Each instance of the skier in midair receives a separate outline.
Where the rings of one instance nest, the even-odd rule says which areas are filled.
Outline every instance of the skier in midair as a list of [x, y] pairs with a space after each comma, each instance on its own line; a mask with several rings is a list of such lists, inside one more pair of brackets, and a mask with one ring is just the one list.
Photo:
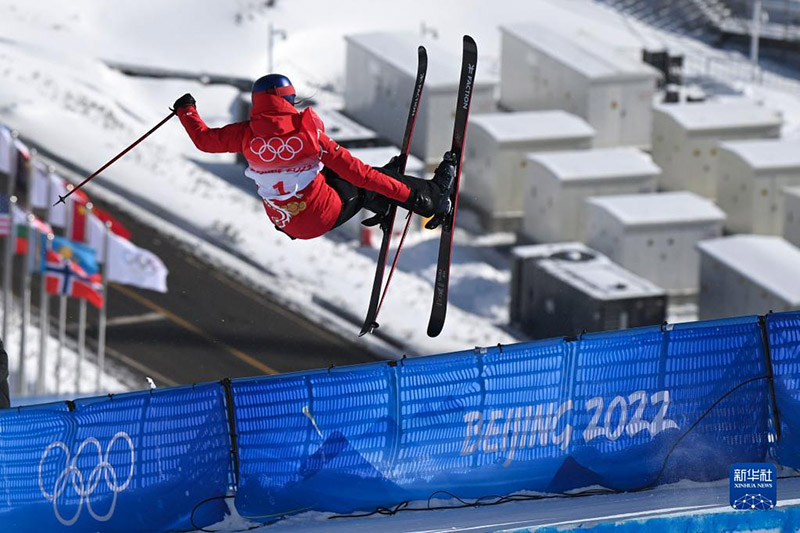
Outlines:
[[401, 174], [394, 159], [384, 167], [374, 168], [363, 163], [325, 134], [324, 125], [319, 117], [310, 107], [300, 111], [295, 108], [296, 92], [289, 79], [281, 74], [270, 74], [257, 79], [252, 88], [252, 108], [249, 121], [230, 124], [220, 128], [209, 128], [198, 114], [195, 99], [189, 94], [182, 95], [174, 104], [174, 110], [197, 148], [202, 151], [216, 153], [242, 153], [249, 164], [244, 175], [254, 181], [268, 217], [277, 229], [296, 239], [311, 239], [322, 235], [350, 219], [364, 207], [377, 214], [364, 224], [377, 224], [388, 209], [390, 202], [426, 217], [447, 212], [455, 174], [454, 159], [446, 157], [436, 170], [431, 181]]

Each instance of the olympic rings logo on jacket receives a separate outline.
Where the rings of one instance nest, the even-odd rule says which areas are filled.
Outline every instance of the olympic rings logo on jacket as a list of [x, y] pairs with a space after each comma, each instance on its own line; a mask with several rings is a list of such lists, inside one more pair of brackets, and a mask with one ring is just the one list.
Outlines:
[[277, 158], [287, 162], [292, 160], [302, 151], [304, 146], [302, 140], [296, 136], [292, 136], [286, 139], [279, 137], [273, 137], [267, 140], [261, 137], [255, 137], [250, 140], [250, 150], [265, 163], [273, 162]]
[[[113, 516], [119, 494], [129, 487], [134, 475], [135, 463], [135, 448], [132, 439], [126, 432], [120, 431], [113, 435], [104, 452], [98, 439], [91, 437], [85, 439], [77, 448], [74, 457], [70, 460], [70, 451], [66, 444], [60, 441], [53, 442], [45, 448], [40, 460], [38, 475], [39, 488], [46, 499], [53, 502], [53, 507], [56, 518], [63, 526], [70, 526], [76, 523], [80, 516], [84, 503], [91, 517], [100, 522], [108, 521]], [[64, 455], [64, 467], [54, 481], [52, 492], [48, 492], [44, 485], [43, 470], [45, 460], [57, 449], [62, 450]], [[118, 472], [108, 459], [117, 440], [125, 441], [130, 451], [130, 463], [126, 471]], [[113, 494], [109, 510], [104, 514], [97, 513], [91, 503], [91, 497], [103, 480], [108, 490]], [[59, 498], [69, 489], [70, 484], [79, 498], [75, 514], [68, 519], [63, 516], [58, 504]], [[97, 463], [87, 476], [77, 465], [78, 460], [87, 447], [94, 447], [97, 452]], [[126, 475], [123, 483], [119, 474]]]

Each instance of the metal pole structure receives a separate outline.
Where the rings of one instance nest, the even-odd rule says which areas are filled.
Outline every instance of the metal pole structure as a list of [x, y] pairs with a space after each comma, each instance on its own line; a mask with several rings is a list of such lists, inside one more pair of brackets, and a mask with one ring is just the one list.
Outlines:
[[[13, 297], [12, 285], [13, 251], [14, 239], [12, 228], [10, 223], [8, 236], [5, 240], [3, 263], [3, 277], [2, 275], [3, 298], [2, 339], [7, 342], [9, 321], [11, 312], [11, 304]], [[17, 156], [16, 149], [12, 141], [9, 148], [10, 152], [11, 168], [8, 175], [6, 193], [9, 199], [9, 217], [13, 217], [11, 204], [15, 189], [17, 166]]]
[[760, 34], [762, 18], [762, 0], [754, 0], [753, 7], [753, 17], [751, 27], [751, 38], [750, 57], [753, 69], [752, 72], [752, 78], [754, 82], [758, 79], [759, 63], [758, 64]]
[[[40, 321], [40, 339], [39, 348], [38, 371], [36, 391], [39, 396], [45, 393], [46, 356], [50, 325], [49, 312], [49, 306], [50, 300], [46, 288], [46, 283], [43, 269], [42, 258], [46, 256], [46, 250], [42, 250], [39, 255], [40, 261], [39, 267], [40, 277], [40, 292], [39, 297]], [[50, 216], [50, 205], [49, 200], [52, 193], [52, 181], [48, 175], [47, 180], [47, 190], [46, 197], [48, 201], [45, 209], [44, 220], [49, 220]], [[44, 241], [39, 237], [37, 244], [41, 247]], [[44, 246], [49, 247], [49, 243], [52, 236], [48, 234], [48, 242]], [[52, 167], [47, 167], [48, 174], [52, 172]]]
[[76, 394], [80, 393], [80, 386], [82, 375], [82, 369], [85, 356], [86, 327], [87, 315], [87, 301], [84, 299], [79, 299], [79, 325], [78, 348], [78, 358], [75, 379], [75, 392]]
[[27, 247], [23, 258], [22, 287], [22, 314], [21, 327], [18, 381], [18, 392], [21, 396], [26, 394], [28, 389], [26, 379], [25, 365], [27, 346], [27, 335], [31, 312], [31, 267], [30, 262], [33, 258], [33, 247], [35, 243], [33, 236], [33, 214], [28, 214], [26, 218], [26, 231]]
[[111, 222], [105, 222], [104, 243], [101, 271], [103, 287], [103, 304], [100, 310], [99, 321], [98, 344], [98, 368], [95, 388], [95, 392], [100, 393], [101, 385], [101, 378], [104, 372], [107, 316], [107, 309], [109, 293], [109, 283], [107, 278], [111, 227]]
[[275, 38], [277, 36], [285, 40], [287, 36], [286, 31], [279, 29], [275, 29], [273, 24], [271, 21], [268, 26], [268, 56], [267, 73], [273, 73], [274, 62], [273, 57]]
[[[62, 293], [59, 297], [59, 344], [57, 352], [56, 369], [56, 393], [60, 393], [60, 377], [63, 360], [63, 348], [66, 342], [66, 329], [67, 307], [68, 297]], [[66, 206], [65, 235], [68, 239], [71, 235], [72, 217], [70, 206], [74, 203], [71, 199]]]

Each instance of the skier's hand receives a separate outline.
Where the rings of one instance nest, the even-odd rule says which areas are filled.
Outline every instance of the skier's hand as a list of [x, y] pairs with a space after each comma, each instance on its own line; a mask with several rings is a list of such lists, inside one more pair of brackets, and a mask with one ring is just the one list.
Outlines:
[[182, 96], [176, 100], [171, 109], [174, 113], [181, 108], [191, 106], [196, 106], [196, 101], [192, 95], [187, 93]]
[[389, 172], [389, 173], [400, 174], [400, 156], [393, 156], [388, 163], [387, 163], [381, 168]]

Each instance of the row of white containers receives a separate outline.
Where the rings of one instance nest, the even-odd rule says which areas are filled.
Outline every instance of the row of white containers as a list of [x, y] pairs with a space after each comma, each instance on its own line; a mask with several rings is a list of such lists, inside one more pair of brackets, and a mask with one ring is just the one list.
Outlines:
[[[473, 105], [462, 176], [461, 200], [478, 210], [487, 228], [516, 230], [535, 242], [580, 239], [620, 264], [673, 292], [698, 290], [700, 268], [696, 242], [721, 236], [726, 215], [712, 203], [713, 199], [727, 214], [728, 228], [737, 232], [781, 234], [797, 243], [800, 235], [800, 204], [797, 193], [784, 193], [785, 187], [800, 184], [800, 144], [780, 139], [781, 115], [742, 99], [719, 103], [652, 106], [657, 74], [627, 48], [581, 43], [577, 35], [567, 36], [535, 24], [502, 27], [500, 106], [514, 113], [497, 113], [494, 102], [495, 80], [479, 75], [474, 86]], [[346, 112], [399, 145], [415, 79], [414, 52], [420, 39], [412, 34], [372, 34], [348, 36]], [[431, 166], [449, 146], [458, 75], [458, 57], [428, 41], [428, 76], [411, 151]], [[652, 147], [652, 159], [634, 147]], [[631, 197], [587, 198], [622, 194], [636, 195]], [[657, 189], [688, 192], [652, 194]], [[622, 144], [628, 148], [603, 149]]]

